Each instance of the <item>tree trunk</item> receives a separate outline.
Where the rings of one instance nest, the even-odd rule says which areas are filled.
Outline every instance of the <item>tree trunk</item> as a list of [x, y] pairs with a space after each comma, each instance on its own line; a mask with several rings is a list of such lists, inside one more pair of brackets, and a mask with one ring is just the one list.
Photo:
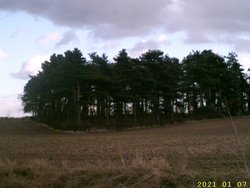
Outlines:
[[81, 112], [80, 97], [80, 85], [78, 81], [76, 91], [76, 109], [77, 121], [77, 125], [80, 126], [81, 124]]

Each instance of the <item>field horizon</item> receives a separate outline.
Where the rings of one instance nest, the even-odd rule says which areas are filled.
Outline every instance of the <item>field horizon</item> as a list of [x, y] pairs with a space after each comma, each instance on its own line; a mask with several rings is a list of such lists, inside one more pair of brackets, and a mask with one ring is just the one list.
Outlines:
[[52, 130], [41, 124], [25, 119], [0, 119], [0, 170], [0, 187], [95, 187], [192, 187], [199, 187], [199, 182], [214, 183], [217, 187], [221, 187], [223, 182], [231, 183], [233, 188], [240, 182], [246, 182], [248, 187], [249, 176], [244, 164], [244, 157], [248, 165], [250, 161], [250, 147], [249, 143], [250, 131], [250, 116], [232, 118], [236, 126], [240, 143], [238, 144], [232, 124], [229, 118], [198, 121], [192, 121], [170, 125], [172, 126], [114, 132], [109, 131], [94, 133], [65, 132]]

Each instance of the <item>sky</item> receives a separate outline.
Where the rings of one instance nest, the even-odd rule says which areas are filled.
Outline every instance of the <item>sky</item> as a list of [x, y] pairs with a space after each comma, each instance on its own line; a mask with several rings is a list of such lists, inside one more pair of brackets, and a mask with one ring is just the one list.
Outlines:
[[11, 116], [20, 117], [24, 115], [20, 98], [23, 88], [29, 79], [29, 75], [36, 75], [40, 68], [41, 64], [53, 54], [60, 54], [78, 47], [83, 53], [86, 58], [90, 52], [106, 53], [111, 61], [121, 49], [127, 49], [128, 54], [133, 57], [138, 57], [149, 49], [160, 49], [171, 57], [176, 57], [181, 60], [193, 50], [199, 50], [210, 49], [222, 56], [226, 56], [230, 51], [237, 52], [239, 61], [246, 71], [250, 66], [250, 0], [158, 0], [69, 0], [0, 0], [0, 116]]

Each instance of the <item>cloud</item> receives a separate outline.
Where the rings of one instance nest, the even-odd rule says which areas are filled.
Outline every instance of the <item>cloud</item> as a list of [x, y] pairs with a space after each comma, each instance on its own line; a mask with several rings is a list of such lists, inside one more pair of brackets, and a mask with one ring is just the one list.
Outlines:
[[221, 37], [217, 40], [221, 43], [222, 43], [226, 44], [231, 45], [232, 49], [235, 51], [243, 53], [249, 53], [250, 49], [250, 34], [249, 36], [245, 35], [240, 35], [236, 36], [232, 35], [226, 35]]
[[0, 48], [0, 61], [1, 61], [7, 58], [8, 56], [9, 55]]
[[26, 79], [30, 78], [29, 77], [29, 75], [36, 75], [41, 68], [41, 64], [47, 60], [49, 60], [49, 56], [37, 55], [35, 55], [35, 56], [28, 60], [29, 61], [24, 62], [21, 68], [18, 72], [14, 73], [10, 73], [11, 76], [15, 78], [27, 80]]
[[53, 33], [48, 33], [42, 36], [37, 40], [38, 44], [42, 45], [46, 45], [50, 43], [57, 42], [61, 40], [62, 40], [62, 34], [59, 32], [51, 32]]
[[248, 9], [250, 5], [250, 1], [246, 1], [222, 0], [219, 1], [215, 0], [201, 0], [203, 1], [195, 0], [177, 0], [173, 3], [178, 7], [178, 13], [176, 13], [174, 9], [169, 9], [171, 13], [169, 18], [167, 22], [168, 23], [166, 28], [170, 31], [183, 31], [187, 34], [187, 38], [186, 42], [191, 43], [202, 43], [207, 42], [216, 41], [222, 36], [227, 35], [231, 35], [234, 37], [240, 34], [245, 33], [250, 34], [250, 13]]
[[69, 44], [69, 43], [74, 41], [78, 41], [78, 39], [74, 31], [72, 30], [65, 32], [58, 43], [57, 42], [56, 47], [58, 47]]
[[235, 51], [245, 52], [249, 52], [250, 50], [250, 39], [238, 38], [237, 37], [234, 41], [234, 47]]
[[48, 33], [40, 37], [37, 41], [38, 44], [41, 45], [55, 44], [55, 48], [57, 48], [61, 46], [69, 44], [69, 43], [74, 41], [78, 41], [78, 37], [76, 35], [74, 30], [69, 30], [62, 34], [63, 33], [58, 32], [54, 32]]
[[159, 46], [157, 42], [153, 41], [154, 40], [144, 41], [143, 40], [135, 44], [133, 48], [129, 49], [128, 51], [131, 56], [135, 56], [136, 57], [149, 50], [150, 49], [158, 49]]
[[158, 27], [164, 19], [165, 6], [171, 2], [171, 0], [157, 0], [157, 4], [154, 0], [140, 0], [136, 1], [132, 0], [110, 0], [104, 1], [82, 0], [70, 0], [72, 1], [64, 0], [42, 0], [38, 1], [30, 0], [7, 0], [9, 1], [0, 0], [0, 9], [10, 11], [23, 11], [33, 15], [45, 18], [58, 25], [91, 30], [93, 35], [94, 36], [102, 38], [115, 38], [134, 35], [136, 36], [150, 32], [154, 28]]
[[239, 56], [239, 62], [243, 67], [245, 70], [246, 72], [249, 68], [250, 70], [250, 53], [246, 53], [248, 54], [242, 54], [240, 58]]
[[[222, 42], [219, 38], [225, 35], [230, 35], [234, 38], [240, 34], [245, 34], [250, 35], [250, 10], [249, 12], [250, 1], [244, 0], [239, 1], [231, 0], [156, 0], [109, 0], [103, 1], [81, 0], [42, 0], [38, 1], [30, 0], [0, 0], [0, 10], [11, 11], [23, 11], [33, 15], [47, 19], [58, 25], [66, 26], [72, 28], [78, 28], [88, 30], [93, 38], [100, 38], [105, 40], [112, 39], [118, 39], [124, 37], [135, 37], [148, 36], [156, 30], [160, 29], [167, 33], [171, 33], [184, 32], [186, 37], [185, 42], [193, 44], [200, 43]], [[67, 40], [65, 40], [57, 45], [67, 43]]]
[[1, 96], [0, 97], [0, 117], [21, 117], [25, 116], [22, 109], [23, 109], [21, 100], [18, 98], [18, 94], [13, 94], [15, 95]]
[[152, 39], [146, 40], [142, 40], [134, 45], [135, 46], [127, 51], [133, 56], [137, 56], [140, 55], [145, 52], [149, 50], [150, 49], [157, 49], [161, 48], [162, 45], [170, 45], [171, 43], [167, 38], [165, 35], [161, 35], [157, 37]]

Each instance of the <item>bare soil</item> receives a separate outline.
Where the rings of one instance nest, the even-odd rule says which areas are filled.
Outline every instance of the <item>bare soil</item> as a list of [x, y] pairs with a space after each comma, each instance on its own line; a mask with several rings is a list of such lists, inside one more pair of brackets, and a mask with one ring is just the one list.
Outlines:
[[244, 156], [249, 166], [250, 164], [250, 116], [233, 118], [239, 135], [240, 145], [238, 143], [235, 136], [230, 119], [207, 120], [177, 124], [168, 127], [116, 132], [94, 133], [89, 133], [59, 132], [49, 129], [44, 125], [27, 120], [11, 119], [13, 120], [0, 120], [0, 187], [197, 187], [199, 181], [212, 181], [216, 183], [217, 187], [221, 187], [221, 183], [225, 181], [229, 182], [236, 187], [237, 181], [247, 181], [247, 187], [250, 186], [249, 177], [244, 164]]

